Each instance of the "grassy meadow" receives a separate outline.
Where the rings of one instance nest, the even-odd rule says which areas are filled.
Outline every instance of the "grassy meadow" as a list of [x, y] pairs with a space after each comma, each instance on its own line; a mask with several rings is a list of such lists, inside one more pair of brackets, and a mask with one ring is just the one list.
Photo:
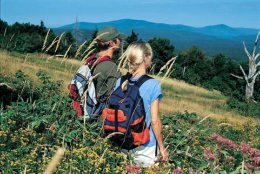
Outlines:
[[[236, 125], [236, 124], [240, 125], [249, 121], [259, 125], [260, 119], [254, 118], [246, 117], [228, 109], [226, 104], [227, 98], [218, 91], [210, 91], [206, 89], [196, 86], [185, 83], [185, 82], [174, 79], [169, 79], [169, 78], [162, 81], [162, 86], [163, 90], [164, 98], [161, 103], [160, 110], [161, 114], [170, 114], [176, 112], [194, 112], [204, 117], [210, 117], [215, 119], [220, 122], [227, 122]], [[32, 79], [37, 82], [36, 73], [40, 70], [44, 71], [51, 76], [52, 79], [57, 80], [63, 80], [62, 92], [67, 93], [68, 91], [67, 87], [73, 74], [74, 74], [77, 69], [83, 62], [73, 59], [63, 58], [59, 58], [52, 56], [37, 53], [33, 54], [26, 54], [12, 53], [4, 51], [0, 51], [0, 73], [6, 75], [10, 74], [14, 74], [17, 70], [21, 70]], [[162, 79], [159, 77], [154, 77], [160, 80]]]
[[[76, 117], [71, 105], [71, 99], [66, 95], [68, 91], [67, 87], [73, 74], [83, 62], [72, 59], [55, 58], [45, 54], [21, 54], [0, 50], [0, 83], [9, 79], [8, 84], [17, 88], [18, 98], [16, 102], [12, 102], [10, 106], [0, 109], [0, 173], [42, 173], [47, 171], [51, 160], [57, 150], [62, 151], [58, 160], [53, 162], [57, 164], [56, 173], [125, 173], [169, 174], [174, 173], [194, 174], [203, 173], [228, 173], [232, 171], [240, 173], [246, 170], [250, 173], [256, 173], [258, 169], [258, 163], [254, 161], [260, 148], [259, 119], [240, 115], [233, 111], [229, 110], [226, 104], [228, 98], [217, 91], [211, 91], [173, 79], [164, 79], [157, 77], [162, 83], [164, 98], [161, 103], [160, 110], [162, 119], [164, 140], [170, 154], [170, 162], [160, 164], [147, 169], [141, 169], [134, 165], [131, 159], [125, 159], [116, 146], [112, 145], [108, 138], [102, 137], [102, 129], [98, 123], [87, 124]], [[58, 80], [62, 80], [63, 84], [59, 86]], [[25, 93], [25, 100], [20, 96]], [[19, 75], [15, 74], [20, 69]]]

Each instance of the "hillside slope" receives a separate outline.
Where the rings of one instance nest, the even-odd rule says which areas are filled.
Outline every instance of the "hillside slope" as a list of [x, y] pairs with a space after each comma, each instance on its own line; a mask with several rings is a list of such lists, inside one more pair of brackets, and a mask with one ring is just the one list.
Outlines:
[[[255, 119], [243, 116], [236, 113], [227, 109], [227, 105], [226, 104], [227, 98], [217, 91], [210, 91], [203, 88], [188, 84], [182, 81], [179, 81], [175, 79], [167, 79], [162, 82], [162, 86], [164, 95], [161, 105], [161, 114], [170, 114], [174, 112], [194, 112], [204, 117], [208, 116], [218, 120], [222, 122], [228, 122], [236, 124], [241, 124], [250, 121], [250, 120], [256, 123], [260, 123], [260, 119]], [[47, 55], [35, 54], [28, 54], [26, 55], [14, 53], [9, 53], [5, 51], [0, 51], [0, 74], [8, 75], [13, 74], [18, 70], [21, 70], [32, 79], [36, 81], [37, 79], [36, 74], [40, 69], [48, 73], [53, 79], [57, 80], [61, 80], [64, 82], [63, 89], [64, 93], [67, 93], [67, 84], [69, 83], [73, 73], [75, 72], [77, 68], [82, 62], [76, 60], [72, 60], [48, 57]]]

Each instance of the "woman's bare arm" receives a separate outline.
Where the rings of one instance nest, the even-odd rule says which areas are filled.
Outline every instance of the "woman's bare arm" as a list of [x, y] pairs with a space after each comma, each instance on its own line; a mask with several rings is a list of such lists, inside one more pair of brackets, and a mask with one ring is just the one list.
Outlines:
[[162, 129], [162, 125], [161, 121], [159, 117], [159, 100], [157, 99], [153, 101], [151, 105], [151, 125], [155, 135], [157, 142], [159, 146], [163, 161], [168, 161], [168, 158], [169, 154], [167, 150], [164, 145], [163, 140]]

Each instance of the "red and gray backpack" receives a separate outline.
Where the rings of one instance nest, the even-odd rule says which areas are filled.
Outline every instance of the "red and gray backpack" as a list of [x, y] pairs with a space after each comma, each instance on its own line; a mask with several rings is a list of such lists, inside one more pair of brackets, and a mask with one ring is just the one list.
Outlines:
[[[127, 75], [121, 77], [121, 85], [112, 93], [107, 107], [102, 111], [103, 121], [103, 126], [105, 135], [108, 135], [112, 133], [111, 140], [117, 144], [121, 148], [129, 150], [141, 145], [147, 143], [150, 139], [149, 129], [146, 123], [146, 115], [143, 100], [140, 94], [139, 89], [144, 82], [152, 78], [147, 75], [143, 75], [136, 81], [131, 81], [130, 78], [131, 77], [128, 73]], [[127, 78], [129, 82], [126, 91], [122, 91], [122, 84]]]
[[[94, 110], [97, 103], [96, 96], [96, 91], [95, 84], [93, 78], [93, 73], [96, 66], [100, 63], [106, 61], [112, 61], [109, 56], [105, 56], [100, 58], [99, 59], [97, 54], [93, 54], [88, 58], [87, 63], [87, 64], [81, 66], [73, 77], [69, 85], [69, 97], [73, 99], [73, 105], [74, 109], [76, 112], [77, 116], [84, 116], [89, 117], [92, 115], [86, 111], [90, 110]], [[93, 105], [87, 105], [87, 100], [91, 100], [91, 103], [93, 103]], [[87, 107], [91, 107], [94, 109], [87, 109]]]

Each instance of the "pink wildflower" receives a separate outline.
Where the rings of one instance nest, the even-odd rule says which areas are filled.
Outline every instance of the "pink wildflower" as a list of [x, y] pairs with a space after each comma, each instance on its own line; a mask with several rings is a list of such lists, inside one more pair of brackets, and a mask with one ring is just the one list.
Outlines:
[[260, 157], [260, 151], [258, 149], [255, 153], [255, 156]]
[[193, 173], [193, 168], [190, 167], [189, 169], [189, 173]]
[[229, 147], [233, 149], [235, 149], [237, 146], [232, 140], [224, 138], [220, 136], [220, 137], [217, 138], [217, 142], [223, 144], [225, 146]]
[[183, 172], [181, 168], [177, 167], [179, 168], [174, 169], [172, 172], [172, 174], [181, 174]]
[[260, 167], [260, 157], [255, 157], [250, 160], [252, 161], [256, 164], [254, 165], [259, 165]]
[[235, 161], [235, 158], [231, 156], [227, 156], [226, 159], [227, 162], [231, 162]]
[[245, 163], [246, 168], [250, 170], [253, 170], [255, 168], [249, 163]]
[[138, 173], [140, 169], [141, 168], [134, 164], [131, 165], [127, 165], [126, 168], [127, 171], [130, 172]]
[[217, 134], [212, 134], [210, 137], [215, 140], [217, 141], [218, 145], [219, 148], [222, 149], [222, 146], [231, 148], [232, 149], [238, 148], [237, 147], [237, 146], [232, 140], [225, 138], [224, 138], [221, 136]]
[[209, 136], [212, 137], [210, 138], [217, 140], [217, 138], [220, 136], [217, 134], [213, 134]]
[[197, 171], [193, 174], [202, 174], [202, 172], [201, 171]]
[[211, 149], [210, 148], [206, 148], [204, 151], [204, 159], [209, 160], [214, 160], [215, 159], [217, 155], [212, 153]]
[[242, 153], [249, 153], [251, 148], [248, 144], [242, 143], [241, 142], [240, 149]]
[[249, 149], [251, 150], [249, 150], [251, 155], [255, 157], [256, 157], [260, 156], [260, 151], [256, 149], [252, 148]]
[[212, 153], [211, 149], [209, 147], [205, 149], [204, 152], [206, 154]]

